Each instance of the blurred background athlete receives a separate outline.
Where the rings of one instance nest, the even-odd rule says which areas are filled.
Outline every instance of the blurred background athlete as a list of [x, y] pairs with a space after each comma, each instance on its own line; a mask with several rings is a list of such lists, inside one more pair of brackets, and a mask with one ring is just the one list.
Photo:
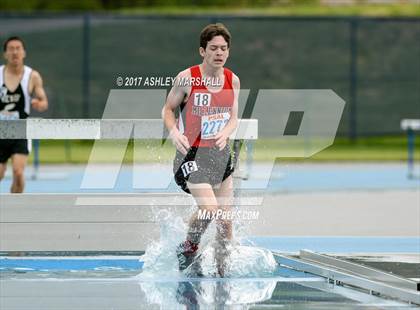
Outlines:
[[[31, 107], [40, 112], [45, 111], [48, 107], [48, 102], [41, 76], [36, 70], [24, 65], [24, 60], [26, 56], [25, 46], [23, 40], [16, 36], [8, 38], [4, 43], [3, 48], [6, 64], [0, 67], [0, 121], [11, 120], [26, 119], [30, 113]], [[29, 153], [31, 148], [30, 143], [27, 139], [0, 139], [0, 182], [4, 177], [8, 160], [11, 158], [13, 172], [13, 181], [11, 187], [11, 193], [22, 193], [24, 189], [24, 171]]]

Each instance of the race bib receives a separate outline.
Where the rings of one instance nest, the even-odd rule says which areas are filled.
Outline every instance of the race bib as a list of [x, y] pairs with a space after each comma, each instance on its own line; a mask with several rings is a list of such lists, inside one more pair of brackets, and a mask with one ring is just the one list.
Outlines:
[[0, 113], [0, 120], [18, 120], [19, 118], [19, 113], [18, 111], [8, 112], [3, 111], [1, 112]]
[[181, 164], [181, 169], [183, 173], [184, 177], [186, 177], [193, 172], [198, 171], [198, 169], [197, 165], [195, 161], [187, 161], [189, 162], [185, 162], [182, 166]]
[[230, 113], [226, 112], [227, 113], [222, 113], [210, 115], [202, 116], [201, 121], [201, 139], [213, 139], [215, 135], [223, 129], [226, 125], [230, 118]]
[[209, 107], [211, 103], [212, 94], [210, 93], [194, 93], [194, 106], [201, 107]]

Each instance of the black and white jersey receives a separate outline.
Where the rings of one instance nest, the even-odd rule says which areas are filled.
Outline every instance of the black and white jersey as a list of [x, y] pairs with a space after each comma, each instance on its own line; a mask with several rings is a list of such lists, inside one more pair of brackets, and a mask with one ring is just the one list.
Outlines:
[[31, 102], [31, 98], [29, 92], [29, 81], [32, 70], [29, 66], [24, 66], [24, 72], [21, 80], [18, 86], [15, 90], [9, 90], [6, 86], [4, 79], [5, 73], [5, 67], [3, 64], [0, 68], [0, 120], [7, 120], [24, 119], [28, 117], [30, 113]]

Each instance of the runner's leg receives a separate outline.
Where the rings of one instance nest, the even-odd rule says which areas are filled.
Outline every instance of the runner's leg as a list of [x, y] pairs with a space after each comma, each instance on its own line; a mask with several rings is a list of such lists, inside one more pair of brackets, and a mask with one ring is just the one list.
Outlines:
[[14, 193], [22, 193], [24, 189], [25, 182], [24, 177], [24, 171], [28, 156], [24, 154], [15, 154], [11, 156], [12, 161], [13, 175], [13, 180], [11, 188], [11, 192]]
[[0, 163], [0, 182], [5, 176], [5, 174], [7, 166], [7, 162], [3, 163]]
[[226, 257], [228, 257], [227, 244], [231, 241], [233, 237], [232, 226], [232, 218], [233, 192], [233, 180], [232, 176], [230, 176], [226, 179], [214, 190], [218, 204], [218, 208], [222, 210], [226, 214], [226, 218], [221, 218], [217, 219], [216, 252], [216, 263], [219, 275], [223, 277], [225, 272]]
[[[211, 214], [216, 211], [218, 207], [216, 198], [213, 189], [210, 184], [200, 183], [202, 184], [194, 184], [188, 183], [188, 187], [197, 204], [199, 210], [208, 212]], [[207, 219], [203, 219], [199, 218], [199, 214], [198, 209], [191, 217], [189, 223], [189, 228], [187, 236], [187, 240], [197, 244], [199, 243], [202, 235], [204, 233], [211, 221], [212, 220]]]

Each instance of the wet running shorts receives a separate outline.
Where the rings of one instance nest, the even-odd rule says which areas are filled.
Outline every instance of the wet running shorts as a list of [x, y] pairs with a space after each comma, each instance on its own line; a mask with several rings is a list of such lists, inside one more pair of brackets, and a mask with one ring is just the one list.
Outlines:
[[218, 147], [191, 147], [186, 156], [177, 150], [173, 168], [175, 181], [185, 192], [190, 193], [190, 192], [187, 186], [187, 181], [194, 184], [205, 183], [212, 185], [220, 184], [232, 174], [234, 170], [232, 163], [232, 158], [230, 146], [228, 144], [221, 152]]

